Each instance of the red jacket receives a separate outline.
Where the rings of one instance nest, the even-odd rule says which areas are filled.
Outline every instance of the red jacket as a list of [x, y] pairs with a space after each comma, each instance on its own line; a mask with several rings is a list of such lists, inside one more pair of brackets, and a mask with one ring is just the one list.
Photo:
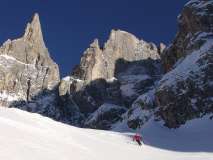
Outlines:
[[142, 139], [143, 138], [139, 135], [137, 134], [133, 136], [133, 142], [134, 140], [137, 141], [141, 141]]

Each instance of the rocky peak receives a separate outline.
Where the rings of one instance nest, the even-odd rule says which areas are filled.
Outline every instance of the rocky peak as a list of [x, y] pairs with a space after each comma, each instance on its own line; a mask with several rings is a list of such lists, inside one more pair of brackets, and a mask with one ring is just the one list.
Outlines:
[[96, 38], [93, 42], [93, 43], [90, 44], [90, 48], [96, 48], [100, 49], [99, 42], [98, 38], [97, 40]]
[[130, 46], [137, 47], [135, 46], [139, 43], [139, 39], [137, 38], [132, 34], [125, 31], [119, 30], [115, 30], [113, 29], [110, 34], [109, 38], [104, 47], [104, 49], [111, 48], [121, 48], [126, 47], [123, 45], [127, 45], [128, 42]]
[[100, 79], [109, 79], [115, 77], [116, 65], [118, 64], [119, 60], [124, 60], [129, 62], [138, 61], [145, 59], [151, 58], [152, 59], [159, 59], [159, 53], [158, 49], [155, 44], [151, 43], [148, 43], [142, 40], [140, 40], [132, 34], [124, 31], [118, 30], [112, 30], [110, 34], [109, 38], [105, 44], [103, 49], [100, 49], [97, 38], [84, 53], [79, 66], [75, 68], [72, 75], [73, 75], [78, 78], [86, 81], [89, 82], [93, 80]]
[[[19, 99], [29, 101], [34, 98], [39, 94], [42, 94], [43, 90], [52, 90], [58, 84], [60, 79], [58, 67], [56, 63], [52, 60], [47, 49], [44, 44], [41, 26], [38, 14], [34, 15], [32, 22], [27, 25], [24, 36], [18, 39], [6, 41], [0, 49], [0, 85], [0, 103], [5, 102], [6, 104], [10, 101], [17, 100]], [[8, 98], [10, 97], [17, 97], [15, 98]]]
[[171, 70], [172, 66], [178, 61], [178, 59], [185, 56], [193, 50], [196, 46], [199, 47], [199, 44], [203, 42], [196, 42], [190, 43], [194, 40], [199, 39], [201, 39], [198, 37], [207, 35], [212, 34], [213, 30], [213, 1], [205, 0], [191, 0], [185, 5], [183, 10], [181, 14], [178, 17], [178, 24], [179, 22], [178, 28], [179, 26], [178, 32], [172, 44], [167, 48], [162, 56], [162, 60], [167, 71]]
[[33, 18], [31, 23], [28, 23], [24, 34], [21, 38], [13, 40], [10, 40], [6, 41], [0, 49], [0, 54], [6, 54], [13, 57], [19, 61], [28, 64], [38, 65], [37, 61], [39, 61], [43, 64], [52, 63], [49, 61], [52, 61], [50, 57], [47, 49], [44, 42], [42, 33], [41, 26], [38, 13], [37, 15], [36, 13]]
[[33, 43], [39, 45], [43, 47], [45, 47], [44, 40], [43, 41], [43, 36], [40, 22], [39, 15], [36, 13], [33, 18], [31, 23], [28, 23], [26, 28], [25, 30], [24, 39]]
[[[124, 105], [128, 106], [138, 95], [150, 89], [150, 88], [162, 73], [161, 69], [161, 65], [159, 61], [160, 55], [159, 57], [160, 52], [159, 48], [153, 43], [149, 43], [143, 40], [140, 40], [132, 34], [121, 30], [112, 30], [108, 39], [103, 48], [100, 48], [97, 38], [91, 43], [89, 48], [84, 52], [79, 65], [74, 70], [70, 78], [65, 78], [66, 81], [62, 80], [59, 86], [60, 99], [62, 100], [66, 107], [71, 108], [74, 106], [78, 108], [74, 114], [79, 121], [82, 117], [77, 115], [83, 115], [83, 119], [88, 118], [89, 115], [96, 110], [99, 118], [102, 117], [104, 123], [109, 120], [105, 119], [110, 112], [116, 112], [113, 116], [117, 121], [125, 109], [118, 107], [114, 108], [105, 114], [99, 114], [98, 108], [105, 103], [114, 104], [120, 106]], [[89, 123], [85, 123], [86, 126], [95, 126], [100, 122], [90, 121]], [[72, 116], [71, 121], [76, 121], [75, 116]], [[106, 127], [102, 122], [100, 125]]]
[[98, 39], [95, 39], [94, 42], [91, 43], [89, 48], [84, 52], [82, 57], [81, 58], [80, 65], [76, 66], [73, 71], [72, 74], [75, 78], [83, 80], [87, 83], [88, 83], [93, 80], [101, 78], [105, 77], [104, 76], [104, 70], [101, 70], [104, 68], [103, 63], [104, 61], [102, 53], [103, 51], [100, 49]]

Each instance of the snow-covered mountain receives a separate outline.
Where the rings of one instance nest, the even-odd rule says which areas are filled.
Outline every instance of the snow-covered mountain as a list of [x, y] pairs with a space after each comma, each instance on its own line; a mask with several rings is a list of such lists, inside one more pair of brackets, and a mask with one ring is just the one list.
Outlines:
[[[167, 47], [162, 43], [157, 45], [138, 38], [132, 34], [122, 30], [112, 30], [108, 39], [104, 46], [100, 46], [96, 38], [83, 54], [79, 65], [74, 68], [71, 74], [60, 80], [58, 66], [51, 58], [44, 42], [38, 14], [34, 16], [32, 22], [27, 25], [24, 35], [20, 39], [6, 41], [0, 48], [0, 126], [1, 133], [0, 140], [0, 159], [13, 160], [35, 160], [39, 159], [52, 160], [63, 160], [74, 159], [78, 160], [141, 159], [147, 160], [151, 159], [166, 160], [213, 160], [213, 142], [212, 138], [213, 130], [212, 120], [213, 116], [213, 0], [190, 0], [184, 7], [182, 12], [178, 17], [179, 29], [172, 43]], [[145, 145], [140, 147], [132, 141], [132, 135], [136, 132], [142, 133]], [[111, 130], [110, 131], [92, 130], [93, 129]]]
[[85, 129], [78, 128], [60, 123], [36, 114], [30, 113], [16, 109], [0, 108], [0, 128], [1, 132], [0, 141], [0, 160], [7, 160], [67, 160], [71, 159], [80, 160], [120, 160], [139, 159], [148, 160], [152, 159], [163, 160], [204, 160], [213, 160], [213, 151], [212, 140], [213, 128], [212, 121], [207, 117], [200, 119], [189, 121], [186, 125], [175, 130], [171, 130], [163, 126], [162, 123], [151, 121], [144, 126], [142, 130], [145, 145], [140, 147], [134, 142], [130, 136], [132, 133], [124, 133]]
[[192, 0], [187, 3], [178, 18], [179, 26], [179, 30], [173, 42], [162, 55], [162, 60], [168, 72], [163, 77], [160, 81], [156, 94], [158, 102], [159, 112], [160, 117], [164, 120], [166, 125], [170, 127], [178, 127], [183, 124], [188, 120], [208, 114], [213, 112], [213, 64], [213, 0]]
[[[119, 30], [112, 30], [110, 34], [109, 38], [103, 47], [100, 47], [97, 39], [92, 43], [88, 49], [84, 52], [79, 65], [75, 67], [71, 75], [62, 80], [59, 86], [59, 93], [61, 97], [63, 107], [68, 108], [72, 108], [72, 116], [70, 120], [72, 124], [83, 127], [87, 127], [107, 129], [111, 128], [110, 124], [116, 119], [119, 120], [124, 110], [128, 110], [131, 106], [133, 101], [137, 99], [137, 97], [151, 89], [152, 89], [157, 80], [159, 80], [163, 73], [163, 67], [160, 61], [160, 56], [165, 48], [166, 47], [162, 44], [158, 47], [153, 43], [149, 43], [143, 40], [140, 40], [133, 35], [127, 32]], [[103, 106], [110, 106], [119, 106], [116, 111], [107, 109], [105, 113], [100, 114], [100, 111]], [[94, 121], [89, 120], [93, 119], [98, 118]], [[99, 116], [96, 115], [98, 111]], [[95, 115], [95, 117], [91, 116]]]
[[97, 38], [83, 54], [79, 65], [74, 68], [71, 74], [60, 80], [57, 64], [51, 58], [43, 40], [42, 32], [38, 14], [35, 15], [31, 23], [28, 24], [23, 37], [15, 40], [9, 40], [4, 43], [0, 49], [0, 105], [8, 107], [14, 107], [31, 112], [38, 113], [64, 123], [82, 127], [111, 130], [116, 130], [122, 126], [129, 129], [139, 130], [152, 119], [159, 121], [163, 121], [165, 126], [172, 128], [176, 128], [195, 118], [200, 118], [209, 114], [213, 113], [213, 35], [213, 1], [201, 0], [191, 0], [184, 7], [182, 12], [178, 17], [179, 30], [175, 37], [174, 41], [167, 47], [162, 43], [158, 45], [138, 38], [132, 34], [125, 31], [117, 30], [112, 30], [108, 39], [104, 46], [100, 46]]
[[[182, 12], [178, 17], [179, 30], [173, 42], [167, 48], [161, 43], [158, 48], [154, 43], [148, 43], [143, 40], [140, 40], [131, 34], [120, 30], [112, 31], [108, 40], [102, 49], [96, 39], [84, 53], [81, 59], [80, 65], [75, 68], [69, 80], [64, 81], [62, 80], [59, 91], [64, 95], [66, 95], [63, 102], [70, 105], [76, 107], [74, 115], [80, 115], [76, 124], [76, 117], [78, 116], [73, 116], [75, 120], [70, 120], [76, 125], [86, 127], [111, 129], [116, 128], [116, 125], [126, 125], [130, 128], [135, 129], [139, 128], [151, 118], [164, 121], [166, 126], [172, 128], [176, 128], [190, 120], [213, 112], [213, 75], [212, 71], [213, 53], [213, 2], [204, 0], [192, 0], [185, 5]], [[111, 110], [101, 108], [109, 105], [113, 106], [120, 106]], [[127, 111], [123, 115], [120, 109], [125, 107]], [[113, 121], [117, 118], [117, 122]], [[75, 105], [72, 105], [74, 100]]]

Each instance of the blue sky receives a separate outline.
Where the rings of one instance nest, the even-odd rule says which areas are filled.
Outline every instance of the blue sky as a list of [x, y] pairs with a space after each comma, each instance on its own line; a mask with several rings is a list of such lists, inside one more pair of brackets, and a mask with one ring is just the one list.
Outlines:
[[60, 67], [61, 76], [64, 76], [70, 73], [73, 67], [77, 64], [79, 64], [80, 58], [83, 52], [95, 38], [98, 38], [102, 44], [107, 40], [111, 29], [119, 29], [127, 31], [134, 34], [139, 38], [141, 38], [147, 41], [151, 41], [157, 44], [161, 42], [168, 44], [174, 38], [177, 28], [177, 17], [184, 5], [189, 0], [1, 0], [0, 11], [1, 26], [0, 27], [0, 43], [2, 43], [8, 39], [12, 39], [20, 37], [23, 33], [27, 22], [31, 20], [32, 15], [36, 12], [39, 13], [46, 45], [49, 50], [52, 57]]

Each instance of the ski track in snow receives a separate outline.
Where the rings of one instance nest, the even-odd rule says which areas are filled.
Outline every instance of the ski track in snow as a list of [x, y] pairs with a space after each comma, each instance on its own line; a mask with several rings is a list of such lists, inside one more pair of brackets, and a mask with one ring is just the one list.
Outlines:
[[[213, 148], [211, 145], [213, 142], [212, 138], [213, 132], [213, 128], [212, 121], [207, 118], [191, 121], [179, 129], [173, 131], [162, 126], [160, 122], [149, 121], [142, 130], [145, 143], [142, 147], [140, 147], [132, 141], [130, 135], [133, 133], [124, 133], [87, 129], [83, 129], [70, 126], [57, 122], [37, 114], [30, 113], [16, 109], [0, 108], [0, 128], [1, 132], [0, 139], [0, 160], [82, 160], [128, 160], [132, 159], [155, 160], [213, 160]], [[191, 140], [198, 140], [185, 145], [184, 143], [189, 143]], [[181, 151], [179, 147], [183, 146]], [[173, 146], [175, 142], [177, 145]]]

